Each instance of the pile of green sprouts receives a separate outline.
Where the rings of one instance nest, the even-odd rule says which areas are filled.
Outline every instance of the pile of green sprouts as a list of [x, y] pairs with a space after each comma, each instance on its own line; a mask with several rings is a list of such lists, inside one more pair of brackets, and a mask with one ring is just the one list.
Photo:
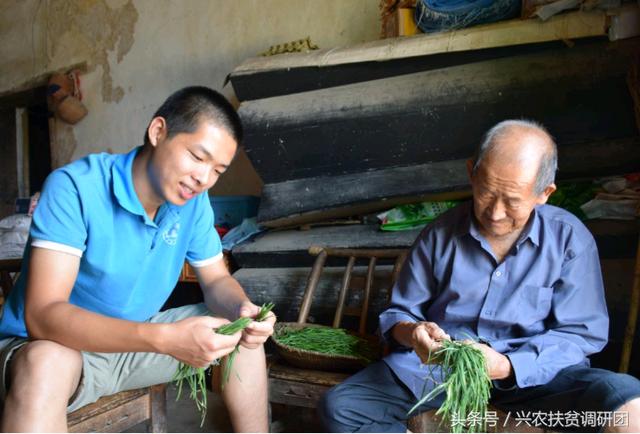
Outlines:
[[369, 363], [376, 358], [376, 351], [366, 339], [347, 333], [346, 330], [340, 328], [320, 327], [304, 327], [300, 329], [286, 329], [280, 332], [276, 338], [280, 344], [286, 345], [297, 349], [318, 352], [331, 355], [348, 356], [356, 357], [365, 363]]
[[[193, 367], [185, 363], [180, 362], [173, 379], [176, 383], [178, 390], [176, 400], [180, 399], [183, 385], [185, 381], [190, 389], [190, 397], [194, 400], [197, 409], [201, 414], [201, 427], [203, 426], [206, 414], [207, 404], [206, 368], [199, 368]], [[232, 335], [245, 329], [254, 319], [247, 317], [241, 317], [230, 323], [224, 325], [214, 330], [216, 334], [227, 335]], [[235, 348], [227, 357], [227, 361], [223, 368], [221, 385], [222, 389], [228, 382], [232, 366], [236, 356], [239, 351], [239, 343]], [[269, 315], [274, 306], [273, 302], [262, 305], [254, 321], [264, 321]], [[221, 362], [217, 359], [211, 365], [217, 365]]]
[[[486, 432], [486, 413], [492, 385], [491, 380], [488, 375], [485, 359], [482, 352], [467, 342], [443, 340], [441, 349], [437, 350], [430, 359], [441, 365], [445, 380], [420, 399], [408, 413], [409, 415], [424, 403], [429, 401], [445, 391], [447, 396], [435, 415], [441, 416], [441, 423], [447, 423], [453, 433], [472, 432]], [[431, 374], [431, 379], [436, 383], [436, 379]]]

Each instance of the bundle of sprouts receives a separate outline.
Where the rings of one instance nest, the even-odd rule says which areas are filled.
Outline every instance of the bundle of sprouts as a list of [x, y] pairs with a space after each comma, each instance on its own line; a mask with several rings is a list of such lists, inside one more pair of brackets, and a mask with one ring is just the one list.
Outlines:
[[[174, 376], [178, 389], [176, 401], [180, 398], [184, 382], [186, 382], [190, 389], [190, 397], [194, 400], [197, 409], [201, 414], [201, 428], [204, 423], [206, 414], [207, 404], [206, 368], [199, 368], [193, 367], [181, 361]], [[247, 317], [241, 317], [230, 323], [222, 326], [214, 330], [215, 333], [223, 335], [232, 335], [243, 330], [254, 320]], [[229, 379], [232, 366], [236, 356], [239, 351], [239, 343], [235, 348], [227, 357], [227, 362], [223, 367], [221, 387], [224, 388]], [[263, 304], [255, 320], [256, 321], [262, 321], [267, 318], [274, 306], [273, 302], [267, 304]], [[212, 364], [217, 365], [221, 362], [216, 360]]]
[[[429, 401], [445, 391], [447, 397], [435, 414], [441, 416], [441, 423], [447, 423], [450, 427], [452, 432], [458, 433], [465, 432], [486, 432], [486, 413], [492, 385], [491, 380], [488, 375], [485, 358], [482, 352], [469, 343], [457, 341], [443, 340], [441, 348], [434, 353], [432, 359], [441, 365], [444, 381], [420, 399], [409, 412], [409, 415], [424, 403]], [[433, 382], [438, 383], [432, 374], [430, 377]]]

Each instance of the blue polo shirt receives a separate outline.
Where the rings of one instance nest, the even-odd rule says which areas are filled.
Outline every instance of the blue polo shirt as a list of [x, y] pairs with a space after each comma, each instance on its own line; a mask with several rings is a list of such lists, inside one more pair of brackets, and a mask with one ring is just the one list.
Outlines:
[[221, 241], [214, 227], [214, 216], [206, 191], [179, 207], [167, 202], [160, 207], [154, 220], [149, 219], [134, 189], [132, 175], [133, 161], [140, 147], [127, 154], [96, 154], [87, 156], [53, 172], [47, 179], [34, 215], [20, 277], [5, 303], [0, 321], [0, 338], [12, 336], [27, 336], [24, 320], [24, 294], [31, 250], [34, 246], [63, 252], [81, 257], [78, 275], [70, 296], [70, 303], [88, 310], [111, 317], [143, 322], [159, 311], [177, 283], [185, 258], [193, 267], [201, 267], [222, 259]]

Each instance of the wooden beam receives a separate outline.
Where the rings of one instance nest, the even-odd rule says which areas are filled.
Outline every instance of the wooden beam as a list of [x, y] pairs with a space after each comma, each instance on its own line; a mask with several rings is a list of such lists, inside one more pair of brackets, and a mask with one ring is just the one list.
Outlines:
[[[332, 248], [377, 249], [386, 249], [409, 248], [417, 237], [421, 229], [394, 232], [380, 231], [378, 224], [363, 224], [361, 225], [316, 227], [306, 230], [271, 230], [258, 237], [251, 243], [243, 243], [233, 248], [232, 253], [234, 259], [240, 268], [255, 267], [263, 268], [270, 267], [310, 267], [316, 258], [308, 253], [309, 246], [317, 245]], [[347, 262], [330, 256], [328, 266], [336, 266]]]
[[321, 67], [341, 64], [374, 61], [385, 61], [393, 59], [429, 55], [440, 53], [483, 49], [487, 48], [535, 43], [557, 40], [564, 40], [607, 35], [608, 19], [603, 11], [582, 12], [578, 11], [555, 16], [544, 22], [536, 19], [526, 20], [516, 19], [434, 34], [421, 34], [409, 37], [389, 38], [350, 46], [319, 50], [308, 53], [297, 53], [266, 57], [257, 57], [248, 59], [235, 69], [233, 74], [247, 73], [272, 69], [282, 69], [309, 66]]
[[623, 43], [599, 44], [480, 62], [320, 90], [245, 102], [238, 110], [246, 128], [244, 145], [248, 155], [265, 184], [308, 178], [336, 176], [415, 164], [468, 158], [486, 130], [499, 121], [510, 118], [532, 118], [546, 125], [561, 145], [638, 135], [633, 114], [633, 102], [625, 83], [632, 56], [638, 51], [638, 41]]
[[417, 198], [423, 198], [427, 195], [447, 191], [459, 191], [460, 196], [467, 196], [468, 182], [464, 159], [424, 164], [408, 167], [400, 167], [339, 176], [307, 178], [264, 185], [258, 216], [258, 222], [272, 227], [281, 226], [292, 222], [274, 220], [300, 215], [314, 211], [346, 208], [349, 213], [353, 213], [353, 204], [371, 202], [374, 207], [370, 212], [387, 209], [394, 206], [390, 199], [402, 198], [409, 199], [412, 203]]
[[[319, 221], [329, 216], [333, 218], [381, 211], [403, 203], [410, 203], [425, 200], [451, 200], [469, 197], [469, 184], [464, 160], [453, 160], [337, 176], [300, 179], [265, 185], [258, 215], [258, 221], [265, 226], [276, 227]], [[640, 166], [640, 135], [630, 138], [559, 146], [559, 180], [566, 180], [614, 175], [633, 172]]]
[[[564, 42], [552, 41], [544, 43], [490, 48], [481, 50], [441, 53], [425, 56], [392, 59], [384, 62], [371, 61], [327, 66], [322, 67], [310, 66], [282, 69], [272, 69], [231, 75], [230, 79], [238, 101], [254, 100], [338, 86], [444, 68], [459, 65], [484, 61], [517, 55], [531, 54], [552, 49], [568, 49]], [[591, 43], [593, 39], [576, 40], [576, 46]]]

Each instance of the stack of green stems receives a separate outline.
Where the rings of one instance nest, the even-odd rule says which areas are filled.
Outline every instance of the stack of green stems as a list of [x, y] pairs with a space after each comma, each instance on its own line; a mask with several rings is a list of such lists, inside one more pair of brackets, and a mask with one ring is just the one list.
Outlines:
[[[194, 367], [180, 361], [177, 371], [174, 376], [174, 380], [178, 388], [176, 400], [180, 399], [182, 391], [183, 383], [186, 382], [190, 389], [190, 397], [195, 402], [197, 410], [201, 413], [201, 427], [203, 426], [206, 415], [207, 403], [206, 368]], [[230, 323], [224, 325], [214, 330], [216, 334], [227, 335], [232, 335], [241, 331], [249, 325], [254, 319], [246, 317], [241, 317]], [[239, 343], [227, 357], [227, 361], [223, 368], [221, 387], [223, 388], [228, 382], [232, 366], [236, 356], [239, 351]], [[262, 321], [266, 319], [274, 306], [273, 302], [262, 305], [255, 321]], [[221, 360], [217, 359], [212, 362], [212, 365], [219, 365]]]
[[[470, 432], [486, 432], [486, 413], [492, 385], [491, 380], [488, 374], [484, 354], [468, 342], [444, 340], [442, 344], [442, 348], [435, 352], [431, 360], [441, 365], [444, 381], [420, 399], [408, 413], [413, 413], [420, 405], [431, 400], [441, 393], [446, 391], [446, 397], [436, 414], [442, 417], [441, 422], [449, 424], [451, 431], [455, 433]], [[435, 385], [438, 381], [433, 374], [434, 365], [430, 365], [432, 369], [430, 379]]]
[[305, 327], [297, 330], [291, 329], [286, 329], [279, 333], [276, 339], [281, 344], [296, 348], [302, 350], [313, 351], [332, 355], [351, 356], [359, 358], [368, 363], [374, 358], [374, 351], [366, 340], [350, 334], [343, 329], [324, 327]]

